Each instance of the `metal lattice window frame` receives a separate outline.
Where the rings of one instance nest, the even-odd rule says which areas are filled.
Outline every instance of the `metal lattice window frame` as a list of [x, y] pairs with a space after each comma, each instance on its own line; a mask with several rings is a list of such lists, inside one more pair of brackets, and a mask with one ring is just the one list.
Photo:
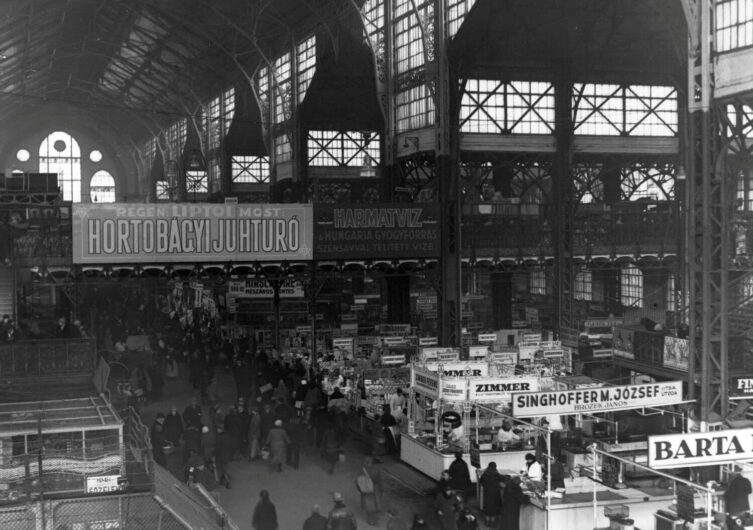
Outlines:
[[209, 149], [212, 150], [220, 148], [222, 133], [222, 122], [221, 97], [217, 96], [211, 100], [208, 106], [208, 120], [209, 128], [208, 133], [209, 145]]
[[268, 156], [238, 155], [234, 155], [231, 159], [231, 168], [232, 182], [238, 184], [269, 184], [271, 171], [270, 160]]
[[573, 166], [573, 183], [575, 190], [577, 201], [582, 204], [596, 203], [604, 201], [604, 184], [601, 178], [601, 173], [603, 168], [601, 164], [584, 164], [580, 163]]
[[185, 145], [187, 134], [187, 120], [184, 118], [174, 123], [167, 129], [166, 134], [169, 151], [171, 160], [178, 160], [182, 154], [183, 146]]
[[224, 92], [222, 96], [222, 135], [223, 137], [227, 135], [231, 126], [235, 111], [235, 90], [232, 86]]
[[715, 21], [714, 42], [716, 51], [721, 53], [747, 47], [753, 46], [753, 2], [749, 0], [716, 0], [714, 7], [715, 11], [714, 23]]
[[407, 89], [397, 93], [395, 99], [396, 128], [397, 132], [403, 132], [428, 127], [434, 123], [434, 117], [435, 105], [427, 86], [422, 84]]
[[275, 163], [290, 161], [292, 158], [292, 148], [289, 141], [287, 135], [283, 134], [274, 137], [274, 151]]
[[297, 94], [298, 98], [298, 104], [302, 103], [315, 73], [316, 67], [316, 37], [312, 36], [297, 44], [296, 49]]
[[384, 35], [386, 27], [385, 6], [385, 0], [366, 0], [362, 6], [361, 11], [364, 21], [364, 29], [366, 38], [370, 41], [374, 51], [383, 45]]
[[576, 272], [573, 284], [573, 298], [576, 300], [591, 301], [593, 294], [593, 288], [592, 271], [585, 267], [583, 267], [576, 271]]
[[423, 66], [425, 62], [425, 55], [422, 25], [417, 13], [422, 17], [428, 17], [433, 16], [433, 1], [421, 1], [408, 0], [395, 2], [393, 14], [393, 50], [394, 56], [393, 61], [395, 73], [400, 74]]
[[292, 62], [291, 53], [285, 53], [274, 61], [273, 73], [274, 87], [274, 110], [273, 115], [275, 124], [280, 124], [288, 121], [291, 117], [292, 76]]
[[643, 308], [643, 273], [638, 267], [632, 264], [627, 264], [620, 268], [620, 300], [622, 305], [628, 307], [632, 307]]
[[99, 170], [91, 177], [89, 186], [90, 192], [90, 197], [92, 202], [103, 203], [114, 203], [116, 199], [115, 190], [115, 181], [113, 176], [106, 170]]
[[621, 200], [628, 201], [643, 199], [649, 199], [657, 201], [668, 201], [674, 199], [675, 193], [676, 166], [672, 164], [660, 165], [651, 165], [635, 164], [620, 169]]
[[[81, 202], [81, 154], [78, 142], [72, 135], [62, 131], [54, 131], [45, 137], [39, 147], [39, 172], [44, 173], [58, 173], [58, 184], [61, 189], [64, 201]], [[60, 139], [65, 143], [65, 148], [61, 151], [57, 151], [55, 145]]]
[[457, 33], [466, 17], [477, 0], [448, 0], [446, 9], [447, 33], [450, 38], [454, 37]]
[[666, 284], [666, 288], [665, 305], [667, 311], [677, 311], [676, 304], [676, 282], [674, 274], [670, 273], [667, 278]]
[[156, 200], [172, 200], [173, 190], [168, 181], [166, 180], [157, 180], [156, 183]]
[[552, 181], [550, 168], [549, 164], [529, 163], [527, 164], [515, 164], [511, 184], [511, 189], [514, 196], [520, 199], [521, 203], [526, 204], [543, 204], [547, 202], [551, 192], [551, 185]]
[[535, 295], [546, 295], [547, 293], [546, 271], [543, 269], [533, 269], [529, 271], [529, 293]]
[[460, 120], [460, 130], [464, 133], [538, 134], [554, 134], [554, 86], [547, 82], [516, 81], [506, 82], [497, 80], [467, 79], [461, 101]]
[[677, 90], [670, 86], [626, 85], [579, 83], [574, 85], [572, 99], [574, 131], [576, 135], [625, 136], [675, 137], [678, 133], [678, 119]]
[[378, 134], [370, 132], [310, 130], [308, 134], [307, 146], [308, 150], [308, 165], [319, 167], [373, 167], [379, 164], [380, 156], [380, 138]]

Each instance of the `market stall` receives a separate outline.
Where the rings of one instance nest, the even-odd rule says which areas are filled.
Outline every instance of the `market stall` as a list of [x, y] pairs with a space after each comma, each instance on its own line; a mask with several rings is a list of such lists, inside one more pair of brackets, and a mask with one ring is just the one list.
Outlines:
[[516, 443], [502, 444], [498, 442], [498, 432], [504, 422], [480, 403], [486, 403], [504, 409], [508, 406], [514, 392], [535, 391], [540, 388], [539, 379], [534, 376], [493, 377], [489, 375], [488, 361], [458, 361], [446, 363], [431, 362], [411, 365], [411, 392], [409, 400], [409, 432], [401, 440], [401, 459], [432, 478], [438, 479], [442, 471], [447, 469], [454, 458], [454, 453], [460, 452], [469, 465], [485, 467], [494, 460], [500, 468], [520, 469], [524, 462], [524, 455], [533, 448], [534, 436], [529, 430], [519, 430], [516, 434]]

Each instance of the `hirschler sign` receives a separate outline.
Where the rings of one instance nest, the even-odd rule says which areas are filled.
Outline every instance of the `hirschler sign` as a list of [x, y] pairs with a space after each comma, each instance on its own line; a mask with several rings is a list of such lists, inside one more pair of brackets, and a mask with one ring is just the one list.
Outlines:
[[513, 396], [512, 408], [514, 417], [522, 417], [581, 413], [587, 412], [591, 413], [678, 404], [682, 401], [682, 382], [678, 381], [656, 383], [579, 389], [572, 390], [528, 393], [520, 393]]
[[753, 428], [730, 430], [650, 436], [648, 440], [648, 464], [651, 468], [658, 469], [724, 464], [744, 460], [753, 460]]
[[275, 260], [312, 260], [313, 232], [312, 205], [278, 204], [156, 204], [112, 203], [108, 204], [73, 204], [73, 262], [79, 264], [120, 263], [264, 261]]

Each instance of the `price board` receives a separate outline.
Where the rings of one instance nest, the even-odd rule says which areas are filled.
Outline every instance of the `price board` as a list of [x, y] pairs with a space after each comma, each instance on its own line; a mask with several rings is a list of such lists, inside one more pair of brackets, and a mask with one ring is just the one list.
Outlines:
[[108, 493], [120, 491], [124, 489], [125, 484], [120, 475], [109, 475], [105, 476], [93, 476], [86, 477], [86, 493], [89, 494]]

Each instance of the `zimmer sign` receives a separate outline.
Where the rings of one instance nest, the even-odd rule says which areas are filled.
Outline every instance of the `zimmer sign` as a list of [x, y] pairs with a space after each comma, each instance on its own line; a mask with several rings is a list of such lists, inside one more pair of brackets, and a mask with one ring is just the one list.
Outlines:
[[387, 204], [362, 205], [356, 204], [343, 206], [319, 205], [315, 208], [314, 234], [315, 248], [314, 253], [316, 259], [349, 259], [414, 258], [437, 257], [440, 253], [440, 231], [438, 206], [429, 204]]
[[630, 385], [543, 392], [520, 393], [513, 396], [513, 415], [519, 417], [601, 412], [678, 404], [682, 401], [682, 382], [677, 381], [634, 385]]
[[744, 460], [753, 461], [753, 428], [716, 431], [698, 433], [689, 433], [649, 436], [648, 441], [648, 464], [651, 468], [658, 469], [724, 464]]
[[312, 205], [274, 204], [155, 204], [113, 203], [109, 204], [73, 204], [73, 262], [80, 264], [110, 263], [205, 262], [292, 260], [312, 260]]

